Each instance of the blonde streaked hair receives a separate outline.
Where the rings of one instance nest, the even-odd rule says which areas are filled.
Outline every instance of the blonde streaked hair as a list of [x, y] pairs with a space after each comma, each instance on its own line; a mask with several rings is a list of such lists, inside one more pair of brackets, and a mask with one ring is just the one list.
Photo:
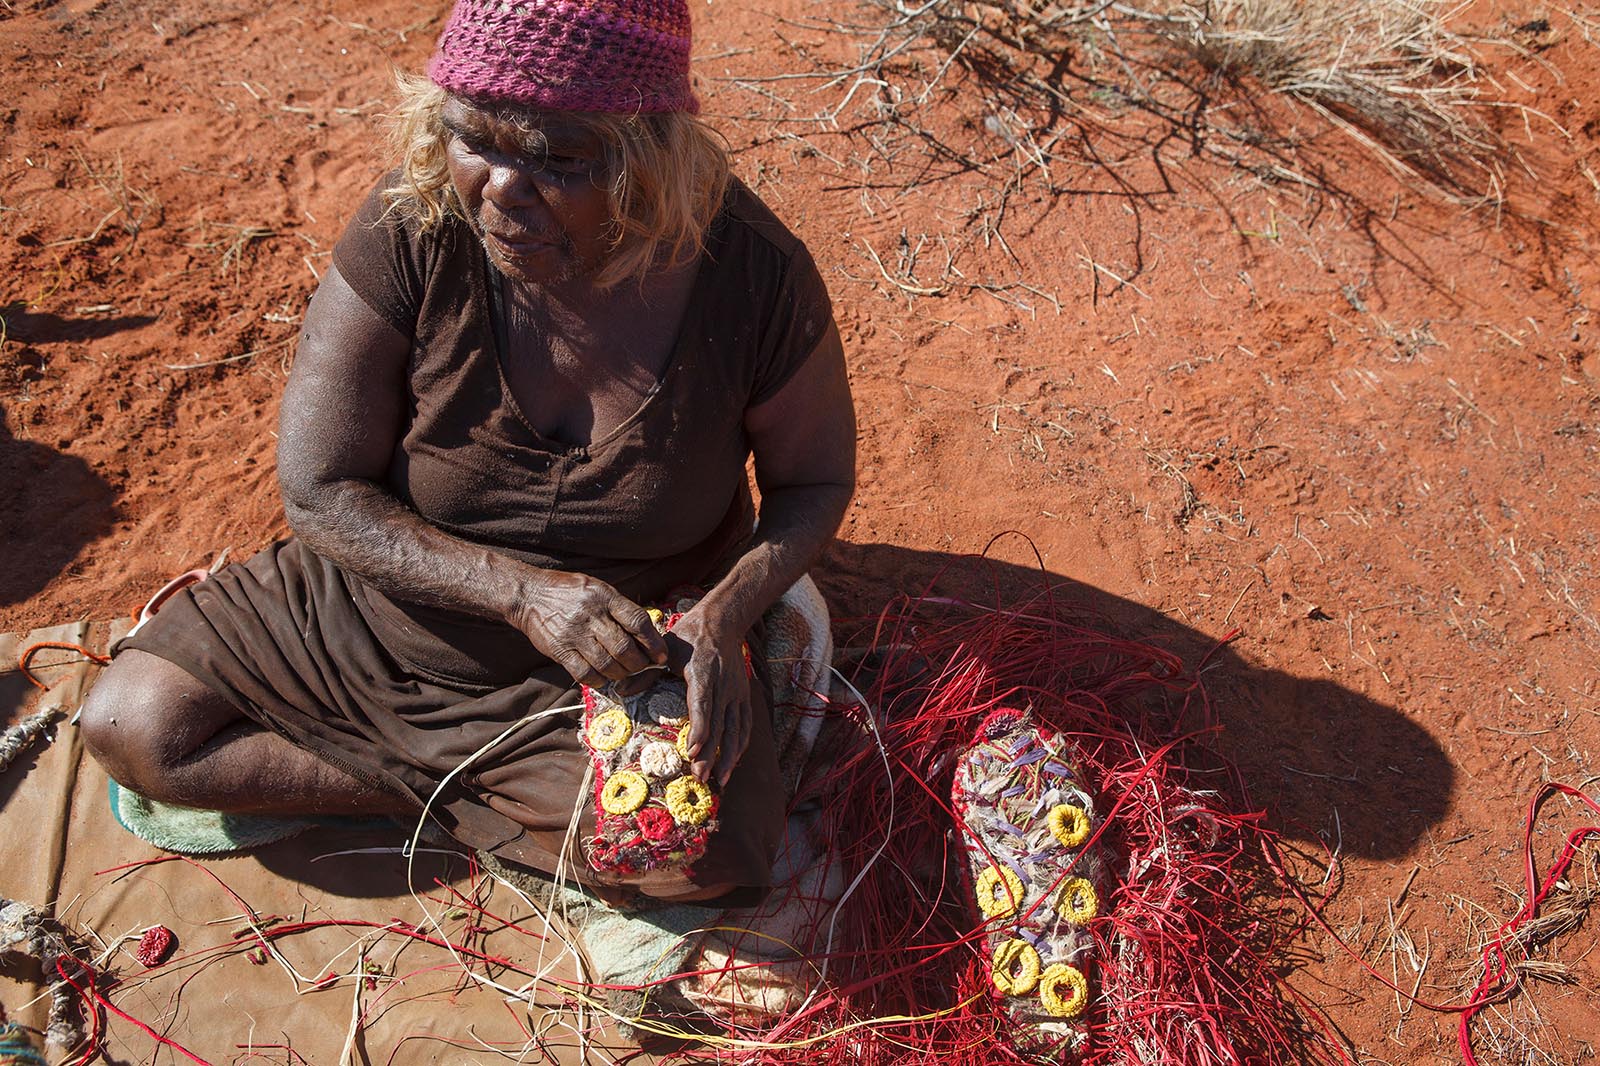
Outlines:
[[[721, 204], [731, 178], [724, 140], [693, 114], [676, 112], [656, 114], [563, 113], [563, 119], [586, 128], [604, 146], [603, 175], [616, 224], [610, 254], [595, 281], [605, 288], [630, 279], [642, 279], [649, 270], [682, 266], [694, 260], [702, 250], [704, 234]], [[446, 156], [449, 135], [441, 116], [449, 94], [423, 76], [401, 73], [396, 75], [400, 99], [392, 114], [391, 143], [400, 165], [396, 182], [381, 193], [387, 209], [430, 231], [451, 216], [467, 218], [449, 178]], [[492, 105], [484, 109], [537, 129], [537, 115]]]

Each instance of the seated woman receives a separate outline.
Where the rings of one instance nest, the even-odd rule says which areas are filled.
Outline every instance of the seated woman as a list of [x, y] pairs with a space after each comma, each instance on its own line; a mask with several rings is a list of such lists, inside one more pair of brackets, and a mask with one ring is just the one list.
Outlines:
[[[746, 665], [761, 614], [808, 569], [839, 524], [854, 486], [854, 410], [825, 288], [807, 251], [730, 172], [722, 143], [694, 116], [686, 3], [634, 0], [547, 5], [460, 0], [440, 39], [426, 80], [403, 80], [399, 167], [381, 180], [349, 226], [311, 303], [280, 417], [279, 474], [293, 537], [186, 590], [125, 645], [83, 709], [85, 743], [118, 782], [161, 802], [233, 812], [416, 815], [426, 801], [460, 841], [603, 891], [625, 883], [666, 899], [706, 900], [768, 885], [784, 814], [762, 670]], [[724, 788], [721, 820], [703, 857], [688, 867], [634, 875], [590, 869], [572, 845], [594, 831], [577, 683], [637, 691], [670, 672], [686, 684], [690, 770]], [[684, 585], [705, 593], [663, 638], [646, 608]], [[751, 456], [761, 496], [758, 525], [746, 470]]]

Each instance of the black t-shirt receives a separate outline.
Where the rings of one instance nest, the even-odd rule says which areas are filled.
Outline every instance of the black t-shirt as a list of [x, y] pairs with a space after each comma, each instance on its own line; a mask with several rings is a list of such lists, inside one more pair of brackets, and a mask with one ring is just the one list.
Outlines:
[[[671, 355], [658, 383], [631, 417], [585, 447], [550, 441], [527, 424], [506, 385], [489, 305], [489, 269], [481, 246], [465, 222], [453, 217], [427, 233], [384, 209], [375, 189], [334, 249], [334, 263], [353, 290], [395, 329], [412, 338], [406, 421], [387, 474], [388, 489], [427, 521], [457, 537], [517, 556], [535, 566], [588, 573], [642, 602], [658, 599], [675, 586], [711, 581], [750, 533], [753, 510], [745, 466], [751, 450], [742, 425], [745, 411], [775, 395], [815, 349], [832, 319], [826, 288], [807, 250], [746, 187], [735, 181], [709, 232]], [[495, 674], [531, 652], [525, 636], [497, 623], [392, 600], [368, 588], [363, 610], [387, 646], [414, 664], [468, 677], [485, 667]]]

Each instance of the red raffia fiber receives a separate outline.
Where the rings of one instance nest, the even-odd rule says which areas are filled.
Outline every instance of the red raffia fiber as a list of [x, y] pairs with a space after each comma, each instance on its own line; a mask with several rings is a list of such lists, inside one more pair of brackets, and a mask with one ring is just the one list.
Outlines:
[[[1560, 852], [1541, 880], [1534, 854], [1534, 833], [1543, 805], [1558, 793], [1579, 802], [1595, 814], [1600, 814], [1600, 803], [1576, 788], [1557, 782], [1545, 782], [1528, 803], [1523, 832], [1524, 875], [1527, 894], [1525, 903], [1513, 916], [1503, 922], [1481, 950], [1480, 959], [1483, 974], [1465, 1002], [1453, 1004], [1427, 1000], [1408, 992], [1376, 969], [1340, 937], [1313, 902], [1301, 895], [1301, 900], [1314, 922], [1344, 950], [1368, 975], [1413, 1004], [1430, 1011], [1458, 1015], [1457, 1030], [1459, 1052], [1466, 1066], [1480, 1066], [1471, 1041], [1471, 1021], [1487, 1006], [1510, 999], [1521, 987], [1522, 975], [1511, 955], [1518, 931], [1537, 917], [1540, 907], [1564, 879], [1580, 848], [1592, 839], [1600, 838], [1600, 825], [1579, 826], [1567, 833]], [[1281, 868], [1278, 856], [1269, 849], [1268, 860]], [[1298, 894], [1302, 893], [1298, 885], [1286, 878], [1285, 883]], [[1527, 944], [1521, 947], [1522, 956], [1527, 957]]]
[[1112, 854], [1118, 884], [1090, 929], [1096, 943], [1084, 1064], [1191, 1066], [1242, 1063], [1282, 1066], [1350, 1061], [1318, 1013], [1281, 980], [1291, 941], [1307, 924], [1301, 905], [1263, 856], [1262, 841], [1271, 837], [1233, 768], [1207, 745], [1217, 726], [1199, 679], [1161, 648], [1106, 635], [1045, 594], [1005, 609], [934, 597], [901, 599], [872, 624], [871, 681], [864, 694], [875, 716], [854, 708], [860, 736], [818, 788], [828, 799], [825, 831], [853, 888], [837, 915], [827, 959], [827, 991], [758, 1039], [760, 1050], [726, 1057], [803, 1066], [842, 1064], [1001, 1066], [1027, 1061], [1011, 1050], [1011, 1021], [1000, 1008], [983, 966], [983, 930], [961, 870], [964, 845], [949, 801], [954, 764], [986, 716], [1002, 707], [1018, 708], [1074, 741], [1104, 817], [1093, 844]]

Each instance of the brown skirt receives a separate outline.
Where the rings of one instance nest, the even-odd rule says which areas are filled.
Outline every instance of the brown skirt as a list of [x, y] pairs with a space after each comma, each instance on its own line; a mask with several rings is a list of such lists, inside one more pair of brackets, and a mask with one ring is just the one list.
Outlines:
[[[340, 569], [292, 539], [268, 547], [245, 564], [233, 564], [170, 600], [125, 646], [168, 659], [213, 689], [253, 721], [364, 781], [383, 788], [419, 812], [456, 768], [523, 716], [550, 711], [519, 726], [449, 780], [428, 810], [457, 840], [505, 859], [594, 887], [638, 882], [589, 868], [578, 845], [594, 833], [593, 790], [583, 787], [590, 757], [576, 734], [582, 717], [581, 694], [564, 670], [542, 658], [522, 682], [501, 688], [471, 685], [403, 664], [385, 649], [356, 603], [365, 590]], [[750, 745], [723, 792], [719, 824], [703, 856], [686, 872], [651, 874], [651, 885], [666, 888], [723, 884], [763, 890], [771, 885], [771, 863], [784, 828], [785, 802], [771, 731], [770, 693], [753, 681], [756, 723]], [[493, 793], [521, 803], [535, 814], [526, 825], [496, 811], [483, 798]]]

